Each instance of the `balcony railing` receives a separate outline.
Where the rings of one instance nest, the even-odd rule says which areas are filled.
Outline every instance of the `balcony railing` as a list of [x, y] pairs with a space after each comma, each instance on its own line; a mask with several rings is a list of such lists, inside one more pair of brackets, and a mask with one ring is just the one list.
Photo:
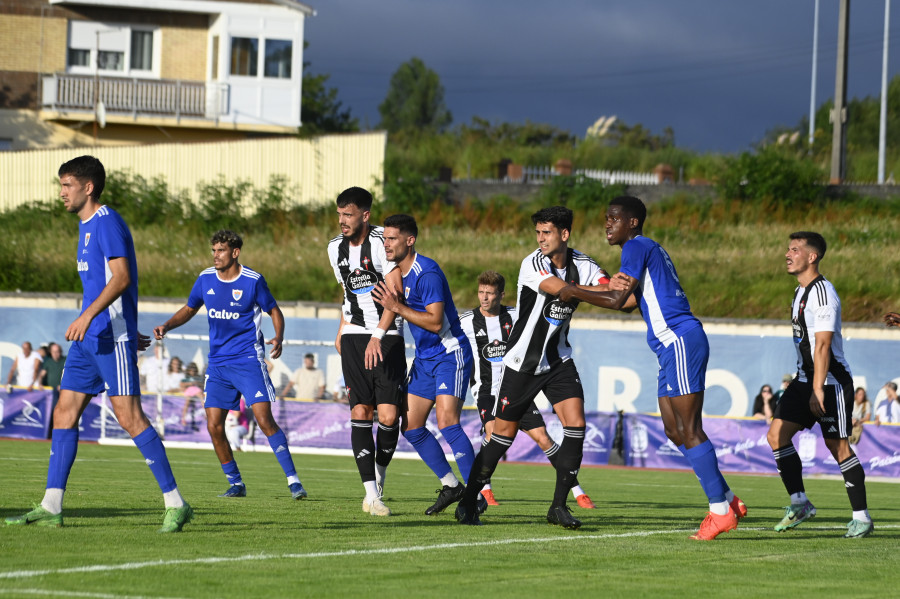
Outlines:
[[107, 115], [130, 115], [136, 119], [142, 116], [166, 117], [215, 120], [228, 113], [228, 85], [222, 83], [173, 80], [158, 80], [131, 78], [96, 77], [56, 73], [43, 76], [43, 106], [58, 111], [95, 111], [95, 100], [102, 102]]

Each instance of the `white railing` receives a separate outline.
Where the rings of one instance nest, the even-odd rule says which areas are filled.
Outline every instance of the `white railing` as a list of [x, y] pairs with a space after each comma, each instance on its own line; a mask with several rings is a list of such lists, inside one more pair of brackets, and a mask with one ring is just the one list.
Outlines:
[[95, 98], [102, 102], [107, 114], [128, 114], [136, 118], [140, 116], [161, 116], [215, 119], [227, 113], [228, 95], [227, 84], [174, 80], [155, 80], [132, 78], [93, 77], [57, 73], [43, 77], [43, 105], [54, 110], [79, 111], [95, 111]]
[[[659, 185], [658, 175], [654, 173], [589, 169], [578, 169], [573, 171], [573, 175], [581, 175], [588, 178], [601, 181], [606, 184], [647, 185]], [[553, 167], [546, 166], [542, 167], [524, 167], [522, 170], [524, 182], [542, 183], [560, 175]]]

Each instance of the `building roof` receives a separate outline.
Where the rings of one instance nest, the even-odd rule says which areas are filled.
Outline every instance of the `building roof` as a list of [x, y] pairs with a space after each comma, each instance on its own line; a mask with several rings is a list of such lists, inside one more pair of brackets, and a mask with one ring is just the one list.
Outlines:
[[315, 16], [316, 11], [310, 6], [295, 0], [251, 0], [247, 1], [223, 0], [49, 0], [50, 4], [63, 5], [75, 5], [112, 8], [124, 8], [214, 14], [237, 11], [256, 11], [260, 9], [260, 4], [268, 4], [283, 7], [300, 12], [306, 16]]

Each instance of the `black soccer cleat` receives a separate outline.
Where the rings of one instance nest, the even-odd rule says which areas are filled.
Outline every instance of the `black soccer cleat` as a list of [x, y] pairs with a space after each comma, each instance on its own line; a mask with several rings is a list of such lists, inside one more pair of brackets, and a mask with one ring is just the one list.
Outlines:
[[479, 511], [477, 508], [473, 510], [465, 505], [464, 502], [459, 502], [455, 511], [455, 516], [458, 522], [465, 525], [479, 526], [483, 525], [479, 517]]
[[487, 509], [489, 505], [486, 498], [479, 492], [476, 502], [476, 511], [479, 516], [484, 513]]
[[547, 517], [548, 524], [561, 526], [567, 529], [576, 530], [582, 525], [581, 521], [574, 517], [566, 504], [561, 506], [552, 506], [548, 512]]
[[436, 491], [438, 498], [434, 504], [425, 510], [425, 515], [433, 515], [441, 512], [452, 504], [461, 500], [465, 492], [465, 486], [460, 483], [455, 487], [445, 486], [441, 489]]

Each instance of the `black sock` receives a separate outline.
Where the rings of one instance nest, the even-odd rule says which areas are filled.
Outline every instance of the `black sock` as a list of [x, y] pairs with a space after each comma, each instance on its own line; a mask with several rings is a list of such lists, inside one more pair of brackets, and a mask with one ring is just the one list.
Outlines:
[[[544, 452], [551, 464], [555, 468], [556, 468], [558, 453], [560, 449], [560, 446], [554, 442], [551, 447]], [[572, 483], [572, 487], [579, 485], [579, 483], [576, 476]]]
[[399, 423], [396, 423], [391, 427], [379, 423], [376, 435], [376, 445], [377, 449], [376, 454], [375, 461], [378, 465], [386, 468], [389, 464], [394, 454], [400, 433]]
[[375, 480], [375, 444], [372, 433], [373, 420], [351, 420], [351, 444], [354, 454], [359, 472], [363, 483]]
[[865, 486], [865, 473], [856, 455], [852, 453], [851, 457], [839, 464], [844, 480], [851, 507], [853, 511], [862, 511], [867, 509], [867, 502]]
[[801, 492], [805, 492], [802, 476], [802, 462], [793, 445], [791, 444], [772, 451], [776, 462], [776, 466], [785, 487], [789, 495]]
[[490, 479], [500, 460], [511, 445], [514, 439], [493, 433], [488, 443], [484, 445], [476, 457], [473, 465], [463, 501], [467, 506], [474, 506], [478, 495]]
[[560, 506], [565, 505], [568, 494], [577, 478], [578, 471], [582, 462], [585, 427], [563, 427], [564, 436], [563, 441], [557, 454], [555, 467], [557, 474], [556, 486], [552, 506]]

